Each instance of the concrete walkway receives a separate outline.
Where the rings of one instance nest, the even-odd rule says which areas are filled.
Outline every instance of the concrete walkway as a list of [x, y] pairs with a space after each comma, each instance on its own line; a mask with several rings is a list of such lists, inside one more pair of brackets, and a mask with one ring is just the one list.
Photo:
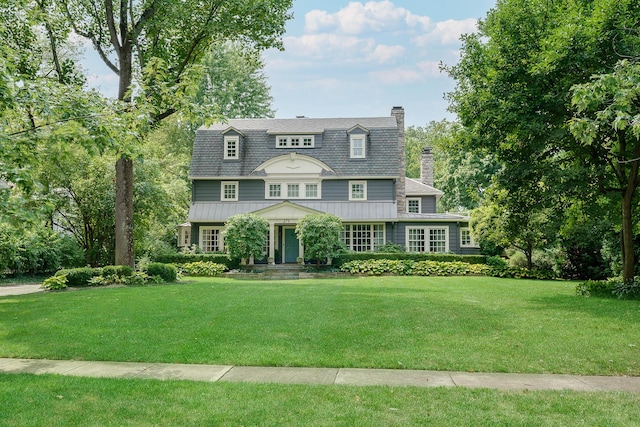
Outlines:
[[492, 388], [502, 390], [554, 390], [597, 391], [623, 391], [640, 393], [640, 377], [579, 376], [571, 375], [484, 373], [408, 370], [343, 368], [248, 367], [244, 366], [147, 363], [49, 360], [0, 358], [0, 373], [55, 374], [90, 377], [157, 379], [164, 380], [183, 380], [213, 382], [243, 382], [300, 384], [375, 386], [380, 385], [391, 386]]
[[19, 295], [34, 293], [44, 291], [40, 284], [18, 284], [14, 285], [10, 284], [2, 284], [0, 287], [0, 296]]

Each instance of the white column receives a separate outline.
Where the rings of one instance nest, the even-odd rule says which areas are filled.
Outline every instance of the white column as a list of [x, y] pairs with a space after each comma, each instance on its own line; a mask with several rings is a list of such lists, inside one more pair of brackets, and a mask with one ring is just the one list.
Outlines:
[[275, 264], [275, 224], [272, 220], [269, 223], [269, 258], [272, 259], [274, 264]]

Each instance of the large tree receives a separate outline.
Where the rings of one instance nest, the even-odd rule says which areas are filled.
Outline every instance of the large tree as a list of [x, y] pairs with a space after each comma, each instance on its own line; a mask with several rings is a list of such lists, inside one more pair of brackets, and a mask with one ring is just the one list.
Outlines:
[[[495, 176], [494, 184], [508, 192], [503, 201], [509, 211], [517, 210], [522, 198], [538, 201], [531, 207], [542, 211], [571, 202], [561, 197], [584, 199], [591, 196], [599, 168], [591, 156], [582, 156], [581, 142], [570, 132], [568, 123], [573, 117], [571, 88], [575, 85], [587, 83], [593, 75], [610, 73], [622, 56], [634, 55], [639, 46], [637, 23], [640, 16], [640, 4], [634, 0], [593, 0], [577, 1], [500, 0], [479, 25], [478, 34], [464, 36], [461, 60], [458, 65], [448, 68], [449, 74], [457, 80], [456, 89], [450, 94], [451, 108], [458, 116], [465, 129], [466, 146], [470, 149], [488, 150], [503, 164], [503, 170]], [[633, 256], [625, 259], [625, 278], [629, 278], [629, 265], [633, 266]]]
[[148, 130], [165, 118], [188, 107], [187, 103], [198, 80], [197, 65], [209, 46], [216, 41], [235, 40], [247, 47], [259, 50], [281, 46], [280, 41], [292, 0], [185, 0], [181, 1], [163, 0], [142, 0], [138, 2], [105, 0], [59, 0], [76, 33], [89, 39], [104, 62], [119, 78], [118, 100], [122, 103], [123, 118], [130, 119], [128, 134], [122, 135], [116, 169], [116, 264], [133, 265], [133, 161], [135, 147]]

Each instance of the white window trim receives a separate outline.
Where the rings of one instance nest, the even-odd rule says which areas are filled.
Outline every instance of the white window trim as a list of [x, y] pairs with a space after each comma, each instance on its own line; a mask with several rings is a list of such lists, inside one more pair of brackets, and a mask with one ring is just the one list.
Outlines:
[[[316, 200], [321, 199], [322, 189], [321, 181], [316, 182], [314, 181], [265, 181], [265, 199], [280, 200], [292, 199], [299, 200], [303, 199], [310, 200]], [[306, 197], [306, 186], [310, 184], [317, 185], [317, 195], [314, 197]], [[298, 196], [293, 197], [288, 194], [288, 186], [292, 184], [298, 185]], [[270, 191], [270, 185], [280, 185], [280, 196], [278, 197], [271, 196]]]
[[[349, 181], [349, 185], [348, 189], [349, 193], [349, 201], [366, 201], [367, 199], [367, 181]], [[364, 197], [362, 198], [353, 198], [353, 185], [357, 185], [358, 184], [363, 184], [363, 189]]]
[[219, 252], [225, 252], [224, 237], [224, 226], [200, 226], [199, 229], [199, 234], [198, 247], [204, 251], [202, 244], [203, 240], [203, 232], [206, 230], [218, 230], [219, 232], [218, 236], [219, 240]]
[[[349, 250], [353, 251], [354, 243], [353, 230], [353, 226], [358, 225], [364, 225], [369, 226], [369, 231], [371, 234], [370, 241], [370, 245], [369, 249], [364, 252], [371, 252], [376, 250], [375, 243], [375, 239], [374, 235], [376, 231], [375, 228], [377, 226], [381, 227], [382, 235], [382, 245], [387, 244], [386, 228], [385, 223], [343, 223], [343, 229], [341, 233], [341, 238], [342, 242], [346, 245]], [[349, 244], [346, 243], [346, 236], [347, 232], [349, 235]]]
[[[239, 189], [239, 185], [238, 181], [222, 181], [221, 184], [221, 191], [220, 200], [223, 201], [238, 201]], [[235, 188], [235, 197], [233, 198], [225, 198], [225, 185], [233, 185]]]
[[[350, 158], [355, 159], [365, 159], [366, 157], [366, 149], [367, 135], [365, 134], [356, 134], [354, 135], [350, 135]], [[357, 139], [361, 139], [362, 141], [362, 155], [355, 155], [354, 152], [354, 140]]]
[[[226, 160], [232, 160], [239, 159], [239, 136], [224, 136], [224, 154], [223, 158]], [[235, 142], [235, 156], [229, 156], [228, 149], [228, 144], [231, 142]]]
[[[275, 144], [276, 148], [315, 148], [315, 135], [276, 135], [276, 142]], [[304, 140], [311, 138], [310, 145], [306, 145]], [[298, 145], [292, 145], [292, 140], [297, 139]], [[281, 140], [285, 140], [281, 143]]]
[[[460, 230], [460, 247], [463, 248], [478, 248], [479, 246], [477, 242], [476, 242], [471, 234], [471, 230], [470, 227], [461, 227]], [[470, 235], [471, 242], [468, 244], [463, 244], [462, 237], [462, 232], [464, 231], [469, 231]]]
[[409, 201], [418, 201], [418, 212], [416, 213], [421, 213], [422, 211], [422, 198], [417, 198], [411, 197], [413, 198], [407, 198], [406, 201], [407, 201], [406, 205], [407, 213], [413, 213], [409, 211]]
[[438, 230], [445, 229], [445, 249], [444, 253], [450, 253], [450, 249], [449, 226], [410, 226], [405, 228], [405, 247], [408, 253], [410, 248], [409, 241], [409, 230], [415, 229], [419, 229], [424, 230], [425, 238], [424, 246], [425, 248], [425, 253], [436, 253], [430, 251], [429, 230]]

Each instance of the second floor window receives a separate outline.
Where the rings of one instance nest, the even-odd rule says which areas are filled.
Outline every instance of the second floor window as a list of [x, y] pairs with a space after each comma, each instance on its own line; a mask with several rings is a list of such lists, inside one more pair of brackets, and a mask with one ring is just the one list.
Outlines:
[[407, 201], [407, 212], [410, 213], [420, 213], [421, 211], [421, 199], [419, 198], [408, 198]]
[[238, 201], [238, 182], [231, 182], [221, 182], [221, 201]]
[[239, 145], [239, 136], [224, 136], [224, 159], [238, 159], [239, 157], [238, 153]]
[[306, 135], [300, 136], [297, 135], [293, 136], [276, 136], [276, 148], [314, 148], [314, 135]]
[[350, 191], [349, 196], [349, 200], [355, 200], [353, 201], [363, 200], [367, 200], [367, 192], [366, 181], [350, 181], [349, 184]]
[[275, 183], [266, 183], [265, 192], [265, 197], [268, 199], [319, 199], [321, 191], [321, 183], [289, 182], [277, 182]]

